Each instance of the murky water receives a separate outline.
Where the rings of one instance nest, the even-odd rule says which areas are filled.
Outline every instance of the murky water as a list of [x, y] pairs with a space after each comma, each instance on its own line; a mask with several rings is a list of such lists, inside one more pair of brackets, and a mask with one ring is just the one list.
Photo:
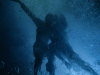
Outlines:
[[[100, 25], [100, 1], [98, 0], [19, 0], [21, 1], [29, 8], [31, 12], [35, 14], [36, 16], [37, 17], [43, 20], [44, 20], [45, 17], [47, 13], [57, 14], [62, 13], [64, 14], [68, 23], [68, 28], [66, 30], [68, 36], [68, 40], [73, 49], [84, 61], [88, 62], [95, 71], [99, 74], [100, 74], [100, 45]], [[74, 64], [73, 68], [70, 69], [66, 68], [65, 64], [63, 64], [61, 60], [60, 60], [56, 57], [55, 63], [56, 67], [56, 72], [55, 70], [56, 75], [89, 75], [89, 73], [81, 69], [78, 65]], [[47, 61], [46, 57], [42, 65], [41, 72], [39, 72], [39, 75], [48, 75], [48, 72], [46, 72], [45, 65], [45, 64]], [[28, 44], [32, 45], [33, 43], [32, 41], [36, 39], [32, 39], [32, 38], [31, 34], [29, 35], [31, 38], [27, 43]], [[14, 69], [19, 75], [20, 73], [20, 69], [17, 67], [15, 67]], [[5, 62], [3, 61], [1, 61], [1, 63], [0, 68], [5, 66]], [[30, 30], [27, 30], [29, 32], [32, 32], [33, 29], [36, 29], [36, 27]], [[33, 72], [33, 68], [30, 68], [29, 71], [32, 72]], [[32, 54], [27, 58], [32, 57], [31, 60], [33, 59]], [[23, 16], [20, 17], [28, 18], [27, 17], [23, 15]], [[30, 49], [30, 52], [32, 52], [32, 46]], [[22, 30], [27, 29], [26, 25], [25, 28]], [[19, 3], [16, 3], [16, 7], [18, 4]], [[20, 9], [22, 11], [21, 7], [19, 7]], [[28, 33], [24, 36], [28, 36], [26, 35], [30, 33]], [[19, 14], [19, 16], [21, 15], [23, 14]], [[30, 23], [28, 24], [32, 24], [34, 23]], [[32, 28], [30, 27], [28, 29]], [[20, 48], [24, 49], [21, 47], [20, 47]], [[27, 55], [27, 54], [28, 53], [24, 54]], [[25, 51], [20, 51], [23, 52]], [[22, 27], [24, 27], [23, 25]]]

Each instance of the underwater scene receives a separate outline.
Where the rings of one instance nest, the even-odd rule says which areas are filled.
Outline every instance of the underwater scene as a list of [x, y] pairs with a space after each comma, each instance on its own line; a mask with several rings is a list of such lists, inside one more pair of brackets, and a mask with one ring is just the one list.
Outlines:
[[0, 75], [100, 75], [100, 0], [0, 0]]

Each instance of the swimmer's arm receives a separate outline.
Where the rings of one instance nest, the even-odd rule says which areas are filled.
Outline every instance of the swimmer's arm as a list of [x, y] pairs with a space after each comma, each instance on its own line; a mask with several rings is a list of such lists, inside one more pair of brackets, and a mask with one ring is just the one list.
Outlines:
[[32, 20], [35, 24], [37, 26], [38, 26], [42, 23], [44, 22], [38, 18], [30, 11], [26, 5], [19, 0], [10, 0], [13, 1], [18, 2], [21, 6], [21, 7]]

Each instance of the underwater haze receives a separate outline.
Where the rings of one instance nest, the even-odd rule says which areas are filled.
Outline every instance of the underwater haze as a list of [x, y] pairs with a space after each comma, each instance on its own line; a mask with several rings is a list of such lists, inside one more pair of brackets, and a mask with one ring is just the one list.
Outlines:
[[[68, 41], [74, 52], [78, 54], [81, 59], [89, 63], [91, 68], [99, 75], [100, 75], [100, 0], [20, 0], [21, 2], [25, 4], [32, 13], [37, 17], [44, 21], [45, 19], [46, 14], [50, 13], [53, 14], [58, 14], [63, 13], [66, 19], [68, 26], [66, 30], [67, 35], [66, 37]], [[33, 54], [33, 46], [36, 40], [36, 30], [37, 28], [35, 24], [27, 13], [22, 9], [20, 4], [16, 2], [9, 0], [0, 0], [0, 75], [34, 75], [34, 64], [35, 58]], [[91, 75], [86, 71], [84, 70], [79, 66], [75, 64], [74, 63], [73, 67], [69, 70], [63, 62], [64, 61], [60, 60], [56, 55], [55, 57], [55, 61], [54, 63], [56, 67], [55, 71], [55, 75]], [[49, 75], [49, 74], [46, 70], [46, 66], [45, 66], [48, 60], [47, 58], [44, 58], [43, 62], [41, 66], [41, 71], [37, 73], [39, 74], [37, 75]], [[67, 61], [68, 61], [65, 57], [63, 58]]]

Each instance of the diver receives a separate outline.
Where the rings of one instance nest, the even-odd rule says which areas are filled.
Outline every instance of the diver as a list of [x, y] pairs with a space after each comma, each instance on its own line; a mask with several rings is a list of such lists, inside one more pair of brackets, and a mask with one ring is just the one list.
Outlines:
[[49, 48], [49, 44], [48, 43], [52, 34], [52, 28], [51, 24], [52, 26], [51, 22], [52, 24], [54, 20], [52, 19], [55, 19], [51, 17], [53, 17], [52, 14], [47, 14], [45, 18], [45, 22], [41, 21], [43, 22], [38, 21], [40, 25], [37, 26], [37, 31], [36, 29], [37, 32], [36, 37], [36, 41], [34, 45], [33, 46], [33, 51], [35, 52], [33, 52], [36, 59], [35, 58], [35, 63], [34, 68], [34, 70], [35, 68], [34, 73], [37, 73], [34, 75], [37, 75], [38, 70], [42, 69], [41, 68], [41, 65], [44, 57], [47, 57], [48, 59], [48, 61], [46, 67], [47, 71], [51, 74], [49, 75], [54, 75], [54, 63], [53, 65], [54, 61], [54, 55], [49, 51], [50, 49]]
[[[47, 56], [48, 60], [46, 67], [47, 71], [51, 74], [49, 75], [54, 75], [54, 63], [53, 65], [54, 59], [54, 55], [49, 51], [47, 50], [51, 50], [49, 48], [49, 44], [48, 43], [52, 34], [51, 35], [52, 31], [52, 26], [50, 25], [52, 25], [54, 20], [54, 16], [51, 14], [47, 14], [45, 18], [45, 21], [43, 21], [38, 18], [24, 5], [21, 1], [17, 0], [11, 0], [17, 2], [21, 5], [21, 7], [32, 20], [35, 24], [37, 26], [36, 33], [36, 40], [33, 46], [33, 53], [35, 58], [34, 71], [34, 75], [37, 75], [38, 71], [40, 71], [42, 62], [45, 56], [46, 58]], [[50, 68], [51, 66], [51, 70]]]
[[72, 48], [69, 44], [67, 39], [67, 35], [66, 31], [67, 25], [66, 19], [62, 13], [61, 15], [57, 16], [58, 18], [57, 17], [56, 22], [53, 27], [54, 27], [52, 31], [52, 36], [53, 34], [51, 41], [52, 41], [50, 45], [50, 47], [53, 52], [56, 56], [65, 59], [63, 58], [68, 58], [66, 59], [70, 62], [64, 65], [68, 66], [66, 65], [70, 66], [69, 70], [73, 65], [74, 64], [76, 63], [78, 65], [84, 70], [88, 72], [93, 75], [99, 75], [90, 67], [89, 63], [86, 62], [81, 59], [78, 54], [75, 53]]

